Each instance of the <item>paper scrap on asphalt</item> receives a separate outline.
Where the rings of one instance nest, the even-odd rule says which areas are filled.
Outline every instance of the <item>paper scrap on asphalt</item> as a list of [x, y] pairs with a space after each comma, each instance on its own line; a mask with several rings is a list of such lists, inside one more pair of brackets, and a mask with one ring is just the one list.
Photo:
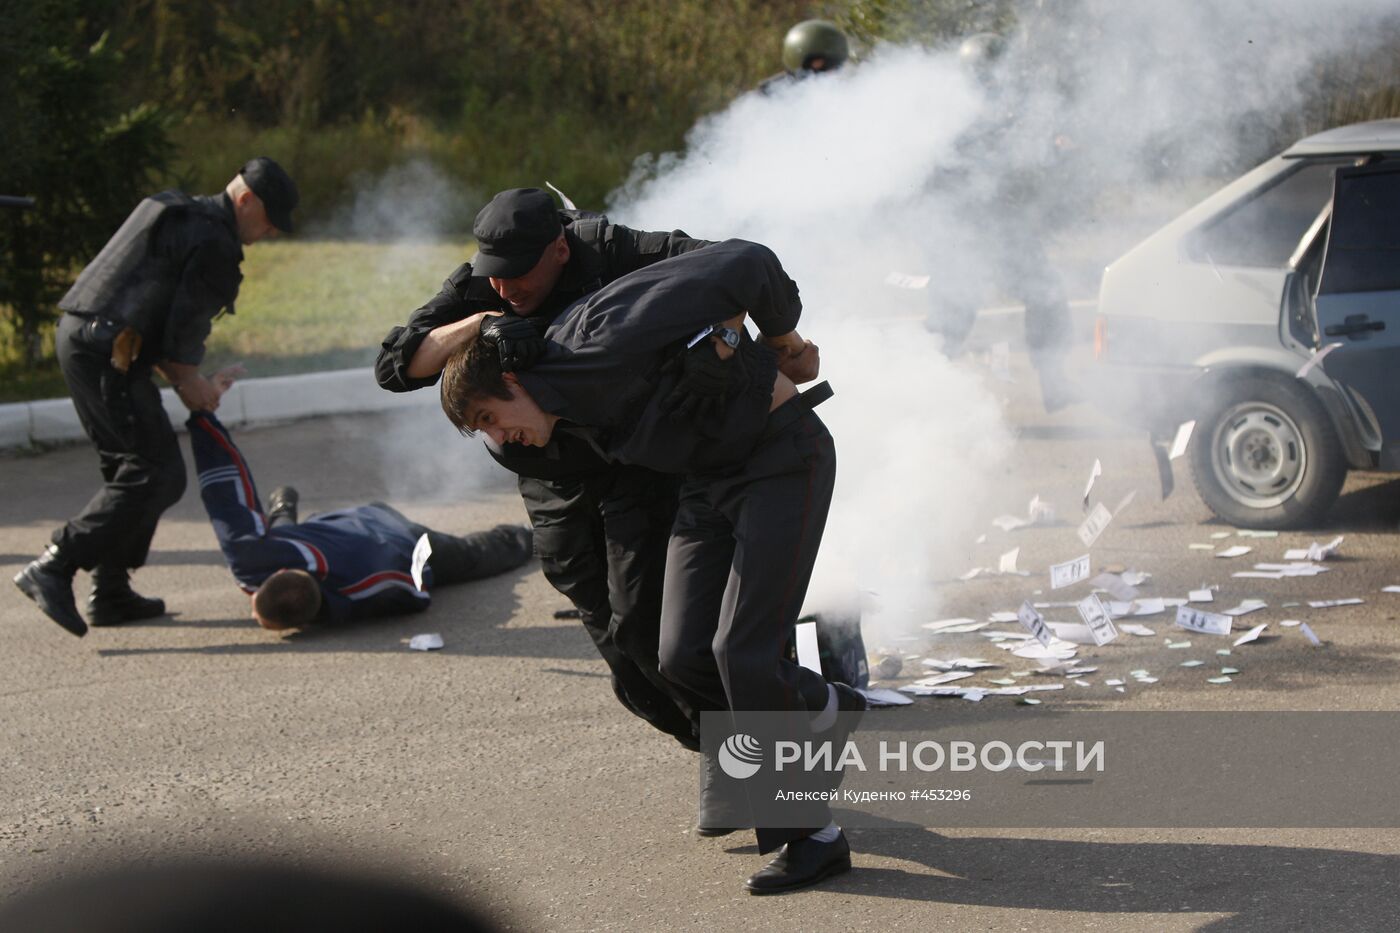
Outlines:
[[1064, 672], [1065, 676], [1077, 676], [1097, 672], [1098, 668], [1093, 666], [1082, 666], [1078, 667], [1073, 667]]
[[1090, 494], [1096, 481], [1102, 474], [1102, 466], [1100, 460], [1096, 458], [1091, 469], [1090, 475], [1083, 493], [1083, 510], [1088, 511]]
[[1185, 641], [1173, 642], [1168, 640], [1165, 646], [1169, 649], [1181, 649], [1190, 648], [1192, 643], [1189, 641]]
[[1234, 558], [1251, 552], [1252, 548], [1248, 546], [1240, 545], [1236, 545], [1227, 548], [1214, 554], [1215, 558]]
[[1284, 627], [1295, 627], [1301, 625], [1300, 620], [1289, 619], [1291, 620], [1284, 620], [1280, 622], [1280, 625]]
[[1212, 589], [1208, 588], [1191, 590], [1188, 597], [1188, 602], [1214, 602], [1214, 593]]
[[1010, 515], [1004, 515], [993, 519], [992, 524], [1004, 531], [1009, 532], [1021, 527], [1029, 526], [1032, 522], [1028, 519]]
[[1192, 420], [1180, 424], [1178, 428], [1168, 454], [1168, 460], [1175, 460], [1186, 452], [1196, 422]]
[[1320, 640], [1311, 628], [1306, 622], [1302, 622], [1299, 626], [1300, 631], [1309, 641], [1314, 646], [1321, 646]]
[[1230, 532], [1223, 531], [1221, 532], [1215, 532], [1210, 535], [1211, 538], [1217, 540], [1227, 538], [1231, 536]]
[[822, 674], [816, 626], [816, 622], [803, 622], [797, 624], [795, 633], [796, 651], [799, 665], [819, 675]]
[[1382, 588], [1381, 592], [1392, 593], [1400, 593], [1400, 586], [1391, 585]]
[[1191, 631], [1205, 634], [1226, 635], [1230, 633], [1233, 619], [1227, 615], [1200, 611], [1184, 606], [1178, 608], [1175, 620], [1176, 625]]
[[1016, 684], [1015, 680], [1011, 678], [997, 678], [989, 680], [990, 683], [1002, 686], [1011, 686]]
[[1216, 545], [1201, 543], [1190, 543], [1187, 548], [1194, 550], [1205, 550], [1214, 551]]
[[444, 642], [440, 634], [434, 633], [427, 633], [416, 635], [411, 637], [408, 645], [411, 650], [423, 651], [436, 650], [444, 647]]
[[1090, 555], [1086, 554], [1072, 560], [1059, 564], [1051, 565], [1050, 570], [1051, 589], [1060, 589], [1082, 581], [1088, 578], [1090, 573]]
[[1017, 614], [1018, 620], [1023, 627], [1044, 647], [1050, 647], [1052, 637], [1042, 616], [1029, 603], [1024, 601]]
[[1086, 547], [1091, 547], [1113, 519], [1113, 514], [1099, 501], [1077, 529], [1078, 536]]
[[1077, 604], [1076, 608], [1090, 630], [1096, 644], [1100, 646], [1116, 639], [1118, 635], [1109, 612], [1097, 595], [1091, 594]]
[[959, 617], [923, 623], [921, 627], [929, 632], [939, 633], [951, 628], [959, 628], [963, 626], [975, 623], [976, 620]]
[[1240, 673], [1239, 669], [1231, 667], [1222, 667], [1220, 671], [1221, 675], [1234, 675]]
[[1212, 677], [1207, 679], [1207, 683], [1218, 684], [1223, 684], [1232, 682], [1232, 680], [1229, 676], [1225, 676]]
[[1104, 682], [1106, 686], [1122, 686], [1125, 682], [1121, 679], [1106, 679]]
[[993, 376], [999, 380], [1008, 383], [1014, 383], [1010, 370], [1010, 345], [1006, 340], [992, 344], [990, 358], [990, 366]]
[[1241, 616], [1267, 607], [1267, 603], [1259, 599], [1245, 599], [1239, 604], [1229, 609], [1224, 610], [1224, 614], [1235, 617]]
[[425, 592], [423, 573], [432, 551], [431, 544], [427, 533], [423, 533], [416, 542], [411, 559], [411, 575], [415, 588], [421, 592]]
[[975, 672], [963, 670], [954, 670], [918, 679], [914, 683], [919, 686], [938, 686], [966, 678], [975, 676]]
[[994, 611], [987, 617], [987, 621], [995, 623], [1005, 623], [1018, 621], [1018, 613], [1013, 611]]
[[1095, 576], [1089, 581], [1091, 586], [1105, 591], [1116, 600], [1128, 603], [1137, 598], [1138, 592], [1134, 585], [1129, 584], [1125, 578], [1126, 574], [1122, 576], [1105, 572]]
[[949, 660], [929, 657], [922, 660], [924, 666], [944, 671], [959, 670], [975, 670], [1001, 667], [1001, 665], [981, 658], [962, 657]]
[[1312, 608], [1332, 608], [1353, 605], [1363, 604], [1364, 600], [1360, 598], [1344, 598], [1341, 599], [1310, 601], [1306, 604]]
[[1296, 378], [1303, 379], [1316, 366], [1318, 366], [1325, 357], [1342, 346], [1342, 342], [1334, 342], [1326, 345], [1317, 350], [1296, 372]]
[[1097, 644], [1091, 630], [1087, 625], [1079, 623], [1047, 622], [1046, 624], [1056, 638], [1064, 642], [1082, 645], [1092, 645]]
[[1230, 655], [1232, 653], [1230, 649], [1217, 649], [1216, 652], [1217, 655], [1226, 656]]
[[1077, 650], [1074, 645], [1065, 643], [1061, 641], [1054, 641], [1051, 645], [1047, 646], [1037, 643], [1024, 645], [1011, 651], [1014, 656], [1030, 659], [1056, 660], [1067, 661], [1075, 657]]
[[1019, 552], [1019, 546], [1005, 553], [1000, 556], [998, 567], [999, 572], [1005, 574], [1014, 574], [1018, 572], [1017, 563]]
[[1148, 572], [1132, 570], [1125, 570], [1120, 575], [1121, 579], [1130, 586], [1135, 587], [1141, 586], [1149, 580], [1152, 575]]
[[1038, 699], [1030, 697], [1021, 697], [1018, 701], [1019, 704], [1024, 705], [1039, 705], [1042, 701]]
[[1155, 636], [1155, 631], [1149, 627], [1136, 623], [1119, 623], [1117, 626], [1121, 633], [1142, 637]]
[[917, 290], [926, 288], [931, 280], [930, 275], [913, 275], [891, 270], [885, 278], [885, 283], [897, 288]]
[[1135, 600], [1132, 615], [1137, 616], [1148, 616], [1158, 614], [1165, 611], [1169, 603], [1168, 599], [1157, 597], [1148, 597]]
[[1237, 647], [1255, 641], [1264, 631], [1268, 627], [1268, 623], [1262, 623], [1252, 628], [1235, 640], [1232, 644]]
[[1283, 577], [1314, 576], [1328, 572], [1332, 569], [1321, 564], [1306, 560], [1297, 560], [1286, 563], [1259, 563], [1254, 565], [1255, 570], [1278, 573]]
[[1189, 668], [1201, 666], [1205, 663], [1199, 660], [1189, 660], [1187, 661], [1181, 662], [1179, 666]]
[[1028, 515], [1032, 524], [1050, 524], [1054, 522], [1056, 517], [1055, 509], [1051, 504], [1037, 495], [1033, 495], [1028, 505]]
[[859, 693], [864, 696], [870, 706], [875, 708], [908, 705], [913, 702], [909, 697], [895, 690], [881, 687], [868, 687], [866, 688], [856, 688]]
[[1288, 561], [1310, 561], [1319, 562], [1324, 561], [1336, 553], [1339, 547], [1344, 540], [1344, 536], [1339, 535], [1324, 545], [1314, 541], [1307, 548], [1289, 549], [1285, 551], [1284, 559]]
[[1159, 682], [1159, 678], [1148, 676], [1145, 676], [1136, 678], [1138, 683], [1151, 684]]

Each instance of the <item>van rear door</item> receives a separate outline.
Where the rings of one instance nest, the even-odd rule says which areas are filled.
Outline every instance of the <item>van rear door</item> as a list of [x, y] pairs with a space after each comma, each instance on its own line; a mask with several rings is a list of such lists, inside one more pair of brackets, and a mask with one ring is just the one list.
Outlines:
[[1315, 300], [1317, 330], [1321, 345], [1339, 344], [1322, 363], [1327, 374], [1350, 390], [1362, 409], [1372, 416], [1381, 437], [1381, 469], [1400, 469], [1400, 162], [1385, 162], [1336, 170], [1332, 217]]

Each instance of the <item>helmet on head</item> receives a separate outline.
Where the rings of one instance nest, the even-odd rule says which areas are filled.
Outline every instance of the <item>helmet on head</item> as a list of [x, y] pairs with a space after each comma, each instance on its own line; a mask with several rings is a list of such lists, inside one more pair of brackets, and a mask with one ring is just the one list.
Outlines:
[[785, 68], [790, 72], [806, 71], [827, 71], [839, 69], [849, 57], [849, 45], [846, 35], [834, 24], [825, 20], [814, 19], [802, 22], [792, 27], [787, 33], [783, 41], [782, 60]]
[[995, 33], [985, 32], [971, 35], [962, 42], [958, 49], [958, 57], [960, 64], [984, 83], [990, 83], [997, 63], [1006, 50], [1007, 46], [1006, 39]]

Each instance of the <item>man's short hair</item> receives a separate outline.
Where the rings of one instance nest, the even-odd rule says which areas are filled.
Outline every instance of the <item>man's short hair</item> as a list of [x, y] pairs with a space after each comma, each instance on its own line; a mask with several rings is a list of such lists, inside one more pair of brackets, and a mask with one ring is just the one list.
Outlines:
[[467, 413], [473, 401], [491, 397], [508, 400], [514, 396], [504, 380], [499, 354], [495, 345], [488, 340], [473, 338], [453, 352], [444, 365], [440, 383], [440, 398], [442, 407], [449, 420], [462, 434], [471, 435], [475, 433], [468, 421]]
[[284, 569], [278, 571], [264, 581], [253, 596], [253, 612], [261, 626], [268, 629], [277, 630], [302, 626], [314, 619], [321, 608], [322, 595], [319, 583], [305, 570]]

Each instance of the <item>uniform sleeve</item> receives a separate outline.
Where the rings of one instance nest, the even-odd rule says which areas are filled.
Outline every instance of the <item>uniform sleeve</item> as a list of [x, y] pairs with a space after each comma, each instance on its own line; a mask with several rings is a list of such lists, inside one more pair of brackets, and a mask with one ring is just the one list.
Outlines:
[[[231, 571], [243, 589], [251, 591], [277, 570], [291, 567], [310, 569], [307, 557], [292, 543], [267, 535], [267, 525], [248, 466], [229, 434], [215, 416], [209, 413], [194, 413], [187, 421], [202, 501]], [[324, 578], [323, 562], [319, 576]]]
[[636, 231], [622, 225], [613, 224], [609, 226], [604, 238], [605, 242], [604, 251], [610, 274], [608, 278], [616, 278], [664, 259], [711, 245], [712, 241], [693, 238], [679, 230], [664, 232]]
[[170, 232], [171, 241], [166, 246], [180, 256], [178, 281], [172, 299], [165, 357], [173, 362], [198, 366], [203, 361], [205, 346], [215, 315], [235, 302], [241, 282], [241, 251], [228, 235], [203, 218], [182, 219], [178, 229]]
[[405, 392], [436, 385], [439, 373], [417, 379], [408, 375], [408, 366], [427, 334], [437, 327], [464, 319], [473, 312], [465, 295], [472, 276], [472, 266], [465, 262], [445, 281], [440, 291], [410, 316], [406, 324], [393, 327], [382, 342], [375, 364], [375, 377], [381, 388], [395, 392]]

